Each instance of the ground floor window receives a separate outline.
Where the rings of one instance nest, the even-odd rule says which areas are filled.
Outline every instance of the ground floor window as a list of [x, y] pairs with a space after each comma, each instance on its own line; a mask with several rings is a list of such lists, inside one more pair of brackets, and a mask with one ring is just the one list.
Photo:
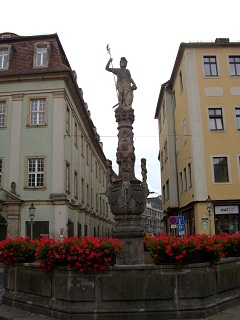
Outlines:
[[[32, 227], [33, 229], [33, 239], [39, 239], [44, 236], [49, 235], [49, 221], [33, 221]], [[30, 221], [26, 221], [26, 235], [29, 237], [31, 237], [31, 223]]]
[[218, 234], [222, 232], [233, 234], [240, 231], [240, 225], [239, 227], [240, 217], [240, 213], [239, 206], [237, 205], [230, 205], [226, 206], [215, 206], [215, 216], [216, 234]]

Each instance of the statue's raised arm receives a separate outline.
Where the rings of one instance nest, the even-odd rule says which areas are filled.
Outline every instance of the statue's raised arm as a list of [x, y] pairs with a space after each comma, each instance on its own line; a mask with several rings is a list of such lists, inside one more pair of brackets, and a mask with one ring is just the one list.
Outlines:
[[120, 61], [120, 68], [110, 68], [110, 65], [113, 60], [114, 59], [110, 58], [107, 64], [105, 69], [110, 72], [114, 73], [117, 77], [117, 81], [116, 88], [118, 93], [119, 107], [123, 107], [130, 108], [132, 104], [133, 100], [133, 90], [137, 90], [137, 87], [131, 76], [130, 72], [127, 68], [126, 70], [127, 65], [127, 61], [125, 57], [122, 57]]

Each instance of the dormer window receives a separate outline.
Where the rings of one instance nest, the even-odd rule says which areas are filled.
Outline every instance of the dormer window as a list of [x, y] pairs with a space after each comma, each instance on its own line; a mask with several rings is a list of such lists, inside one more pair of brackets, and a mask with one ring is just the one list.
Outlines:
[[9, 68], [9, 64], [11, 53], [11, 46], [0, 46], [0, 70], [5, 70]]
[[34, 67], [48, 67], [50, 55], [50, 47], [49, 43], [36, 43], [34, 49]]

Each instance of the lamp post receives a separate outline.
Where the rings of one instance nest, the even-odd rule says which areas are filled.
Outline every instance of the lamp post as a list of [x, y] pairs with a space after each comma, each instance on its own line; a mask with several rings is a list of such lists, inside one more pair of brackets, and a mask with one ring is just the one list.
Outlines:
[[34, 203], [32, 203], [29, 208], [29, 216], [31, 221], [30, 222], [30, 239], [33, 240], [33, 222], [34, 224], [33, 220], [35, 216], [35, 213], [36, 209], [33, 204]]
[[212, 200], [208, 194], [208, 197], [206, 201], [207, 205], [207, 208], [209, 220], [209, 233], [211, 237], [212, 234], [211, 224], [212, 218]]

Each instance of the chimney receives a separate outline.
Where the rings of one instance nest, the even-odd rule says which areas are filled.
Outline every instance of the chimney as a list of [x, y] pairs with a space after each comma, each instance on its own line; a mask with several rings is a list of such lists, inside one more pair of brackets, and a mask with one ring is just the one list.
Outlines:
[[215, 43], [229, 43], [229, 38], [216, 38], [215, 41]]

